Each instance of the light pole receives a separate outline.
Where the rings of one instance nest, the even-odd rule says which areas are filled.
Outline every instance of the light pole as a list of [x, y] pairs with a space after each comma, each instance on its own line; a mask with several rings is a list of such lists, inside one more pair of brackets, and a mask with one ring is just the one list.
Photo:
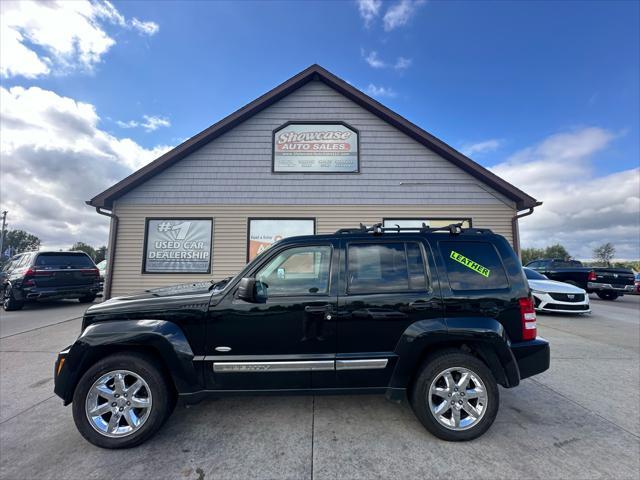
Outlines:
[[0, 237], [0, 260], [4, 255], [4, 240], [5, 236], [6, 218], [8, 212], [3, 210], [2, 215], [2, 227]]

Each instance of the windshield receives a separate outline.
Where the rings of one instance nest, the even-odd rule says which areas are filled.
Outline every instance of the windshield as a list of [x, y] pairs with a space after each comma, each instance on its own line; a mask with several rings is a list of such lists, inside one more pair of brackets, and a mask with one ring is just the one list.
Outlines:
[[548, 277], [528, 268], [524, 267], [526, 268], [523, 268], [525, 275], [528, 280], [546, 280], [549, 278]]

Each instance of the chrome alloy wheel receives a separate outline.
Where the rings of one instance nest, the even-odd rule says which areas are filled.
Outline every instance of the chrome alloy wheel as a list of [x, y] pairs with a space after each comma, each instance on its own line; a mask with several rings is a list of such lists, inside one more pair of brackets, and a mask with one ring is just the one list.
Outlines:
[[430, 385], [428, 393], [428, 402], [431, 413], [440, 424], [449, 429], [459, 431], [468, 429], [478, 424], [486, 412], [488, 400], [487, 391], [484, 384], [477, 374], [464, 367], [453, 367], [445, 370], [438, 374]]
[[152, 407], [152, 396], [148, 384], [137, 374], [127, 370], [115, 370], [102, 375], [91, 387], [86, 397], [85, 408], [86, 414], [90, 424], [96, 431], [105, 436], [113, 438], [125, 437], [139, 430], [148, 418]]

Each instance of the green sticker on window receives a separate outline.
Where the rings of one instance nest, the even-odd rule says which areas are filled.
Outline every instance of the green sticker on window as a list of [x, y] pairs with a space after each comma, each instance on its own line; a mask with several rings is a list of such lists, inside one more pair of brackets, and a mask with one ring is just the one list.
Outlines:
[[490, 270], [474, 261], [452, 250], [450, 256], [450, 258], [478, 273], [483, 276], [488, 278], [490, 274]]

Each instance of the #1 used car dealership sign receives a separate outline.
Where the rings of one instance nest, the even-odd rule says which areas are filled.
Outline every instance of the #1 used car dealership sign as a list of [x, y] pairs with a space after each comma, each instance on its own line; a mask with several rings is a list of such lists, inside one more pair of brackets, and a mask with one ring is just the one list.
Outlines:
[[305, 123], [299, 122], [286, 124], [274, 132], [273, 147], [273, 172], [289, 173], [346, 173], [358, 171], [358, 131], [342, 123]]
[[147, 219], [145, 242], [145, 249], [143, 273], [210, 273], [213, 219]]

